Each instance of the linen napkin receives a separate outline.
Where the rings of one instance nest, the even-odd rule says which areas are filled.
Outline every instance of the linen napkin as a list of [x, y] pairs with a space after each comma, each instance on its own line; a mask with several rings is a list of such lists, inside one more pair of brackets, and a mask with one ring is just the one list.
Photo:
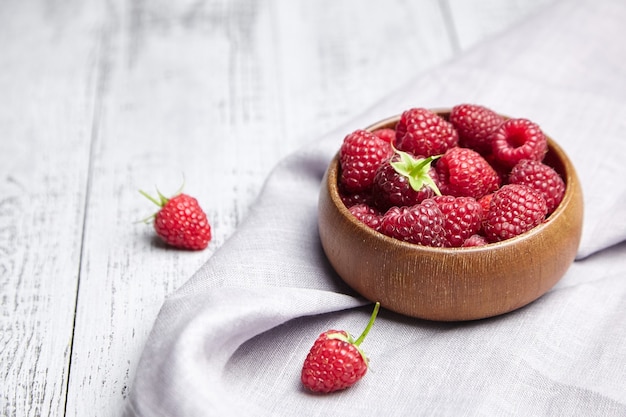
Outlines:
[[[269, 176], [258, 200], [239, 229], [190, 280], [166, 300], [158, 316], [137, 369], [126, 409], [127, 416], [364, 416], [375, 415], [398, 416], [626, 416], [626, 250], [626, 196], [626, 165], [622, 161], [626, 146], [626, 2], [581, 0], [559, 2], [534, 18], [433, 71], [420, 75], [357, 118], [283, 160]], [[574, 163], [582, 181], [585, 200], [584, 230], [578, 257], [561, 281], [549, 293], [522, 309], [494, 318], [462, 323], [440, 323], [408, 318], [383, 309], [363, 346], [371, 361], [369, 373], [351, 389], [324, 396], [304, 392], [299, 379], [303, 360], [317, 335], [332, 328], [361, 333], [373, 306], [350, 290], [333, 272], [322, 251], [317, 230], [317, 201], [322, 175], [346, 133], [412, 107], [447, 107], [464, 102], [483, 104], [505, 114], [533, 119], [562, 146]]]

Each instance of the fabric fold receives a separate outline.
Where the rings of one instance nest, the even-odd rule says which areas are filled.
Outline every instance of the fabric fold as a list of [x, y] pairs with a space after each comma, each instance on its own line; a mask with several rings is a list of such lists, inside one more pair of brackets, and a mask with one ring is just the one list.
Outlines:
[[236, 351], [247, 341], [294, 318], [322, 314], [360, 306], [365, 302], [344, 294], [310, 289], [274, 287], [270, 292], [267, 288], [223, 287], [187, 296], [170, 298], [159, 315], [170, 318], [156, 323], [154, 334], [158, 342], [147, 345], [145, 355], [151, 357], [151, 361], [145, 364], [159, 381], [158, 387], [152, 386], [149, 380], [137, 380], [135, 390], [142, 390], [147, 397], [138, 410], [129, 407], [128, 412], [158, 416], [213, 415], [257, 415], [258, 408], [254, 403], [240, 404], [241, 393], [228, 390], [222, 381], [226, 365]]

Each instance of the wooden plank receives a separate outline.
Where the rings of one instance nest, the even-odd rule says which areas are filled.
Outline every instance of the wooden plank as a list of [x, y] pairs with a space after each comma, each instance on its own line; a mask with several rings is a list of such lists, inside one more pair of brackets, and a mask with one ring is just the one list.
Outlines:
[[97, 64], [94, 53], [98, 41], [91, 32], [98, 20], [97, 8], [75, 2], [60, 3], [5, 1], [0, 4], [0, 141], [0, 386], [0, 416], [63, 416], [72, 338], [88, 171], [92, 120], [96, 85], [94, 77]]
[[439, 1], [424, 0], [411, 2], [397, 1], [340, 1], [327, 0], [314, 2], [296, 1], [273, 2], [276, 17], [277, 67], [280, 79], [286, 136], [313, 138], [342, 124], [376, 103], [379, 99], [399, 88], [412, 77], [452, 57], [453, 52], [448, 31]]
[[520, 22], [554, 2], [556, 0], [475, 0], [471, 1], [463, 0], [445, 0], [444, 5], [451, 20], [451, 25], [455, 33], [456, 42], [462, 51], [489, 37], [496, 36], [500, 32]]
[[[67, 409], [70, 416], [112, 416], [120, 414], [145, 340], [164, 298], [190, 277], [232, 233], [252, 205], [267, 174], [280, 158], [323, 132], [363, 110], [392, 88], [415, 73], [452, 55], [437, 1], [424, 1], [412, 6], [399, 1], [362, 8], [360, 1], [313, 3], [305, 1], [124, 2], [110, 2], [103, 38], [102, 61], [107, 63], [95, 130], [92, 183], [88, 198], [85, 240]], [[158, 185], [165, 194], [177, 190], [184, 172], [187, 192], [198, 197], [213, 225], [214, 239], [207, 251], [195, 253], [167, 249], [153, 238], [151, 228], [132, 223], [156, 209], [136, 191]], [[404, 54], [400, 60], [393, 56], [378, 57], [381, 53]], [[415, 24], [398, 25], [399, 16]]]

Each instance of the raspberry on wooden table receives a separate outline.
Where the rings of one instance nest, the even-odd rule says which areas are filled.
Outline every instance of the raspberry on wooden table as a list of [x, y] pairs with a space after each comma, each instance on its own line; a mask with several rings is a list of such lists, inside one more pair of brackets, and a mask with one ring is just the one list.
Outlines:
[[159, 193], [159, 199], [158, 200], [141, 190], [140, 193], [159, 206], [160, 210], [154, 215], [146, 220], [154, 218], [154, 228], [157, 234], [165, 243], [178, 248], [193, 250], [201, 250], [206, 248], [212, 237], [211, 232], [211, 228], [206, 215], [195, 198], [185, 194], [179, 193], [173, 197], [168, 198]]

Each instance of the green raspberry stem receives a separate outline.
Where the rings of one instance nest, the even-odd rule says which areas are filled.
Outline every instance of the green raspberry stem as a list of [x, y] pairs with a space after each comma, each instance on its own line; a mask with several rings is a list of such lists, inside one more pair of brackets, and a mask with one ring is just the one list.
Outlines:
[[368, 323], [366, 327], [362, 333], [356, 340], [353, 345], [359, 346], [363, 341], [369, 332], [373, 325], [379, 311], [380, 306], [380, 302], [376, 302], [372, 314]]
[[161, 202], [157, 200], [146, 192], [142, 190], [139, 190], [139, 194], [140, 193], [145, 197], [151, 201], [155, 204], [159, 206], [162, 206]]
[[[157, 192], [159, 199], [157, 199], [146, 192], [142, 190], [139, 190], [139, 193], [161, 208], [165, 206], [169, 200], [167, 197], [165, 197], [157, 188]], [[152, 221], [158, 213], [155, 213], [146, 218], [140, 221], [146, 224]]]

